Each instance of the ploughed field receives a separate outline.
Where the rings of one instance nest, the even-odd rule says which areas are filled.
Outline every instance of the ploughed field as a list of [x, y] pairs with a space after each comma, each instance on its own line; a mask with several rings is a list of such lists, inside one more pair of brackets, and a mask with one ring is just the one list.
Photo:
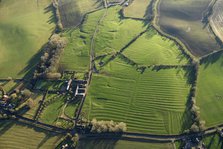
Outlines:
[[53, 14], [51, 10], [51, 0], [42, 0], [40, 1], [26, 0], [19, 1], [15, 0], [2, 0], [0, 3], [0, 54], [0, 78], [15, 77], [22, 77], [33, 68], [38, 61], [40, 56], [40, 52], [41, 48], [48, 40], [55, 27]]
[[210, 24], [214, 32], [218, 37], [222, 42], [223, 40], [223, 10], [222, 12], [223, 8], [223, 0], [217, 0], [213, 8], [213, 13], [210, 19]]
[[187, 46], [191, 53], [198, 57], [211, 53], [213, 51], [220, 50], [220, 47], [218, 43], [215, 39], [215, 37], [206, 24], [202, 22], [203, 17], [204, 17], [207, 12], [209, 4], [210, 4], [211, 0], [177, 0], [179, 1], [173, 0], [160, 0], [160, 3], [158, 7], [159, 19], [158, 23], [163, 31], [164, 31], [169, 34], [178, 38]]

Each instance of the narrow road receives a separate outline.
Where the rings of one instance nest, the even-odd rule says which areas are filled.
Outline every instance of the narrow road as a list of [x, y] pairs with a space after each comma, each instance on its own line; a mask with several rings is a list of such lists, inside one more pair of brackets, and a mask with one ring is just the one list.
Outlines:
[[105, 17], [107, 14], [107, 2], [106, 0], [102, 0], [103, 3], [104, 1], [105, 12], [102, 16], [98, 21], [96, 25], [95, 30], [92, 36], [90, 46], [90, 64], [88, 77], [87, 84], [84, 97], [82, 99], [80, 103], [80, 105], [77, 112], [76, 121], [76, 123], [79, 119], [81, 111], [82, 111], [83, 105], [85, 101], [88, 90], [92, 79], [92, 75], [94, 70], [95, 65], [94, 61], [95, 55], [95, 39], [97, 34], [99, 30], [99, 26], [101, 22]]

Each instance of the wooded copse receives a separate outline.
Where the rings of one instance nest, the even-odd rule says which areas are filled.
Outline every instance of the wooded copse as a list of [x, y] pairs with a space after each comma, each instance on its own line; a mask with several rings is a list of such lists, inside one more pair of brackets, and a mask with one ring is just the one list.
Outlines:
[[126, 123], [122, 122], [115, 122], [111, 120], [112, 121], [102, 121], [104, 120], [98, 121], [97, 119], [93, 119], [91, 122], [92, 128], [91, 127], [91, 132], [96, 133], [111, 132], [123, 132], [127, 130], [127, 127]]
[[60, 36], [59, 34], [56, 34], [52, 35], [48, 43], [47, 44], [44, 49], [44, 53], [41, 57], [40, 61], [34, 73], [34, 79], [39, 78], [55, 79], [59, 79], [61, 77], [61, 73], [58, 72], [58, 70], [60, 58], [61, 55], [64, 50], [65, 45], [66, 47], [67, 42], [65, 38]]

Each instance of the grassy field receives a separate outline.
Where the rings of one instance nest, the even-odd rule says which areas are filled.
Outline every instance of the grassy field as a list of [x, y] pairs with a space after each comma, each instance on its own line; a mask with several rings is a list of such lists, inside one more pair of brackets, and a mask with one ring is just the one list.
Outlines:
[[150, 12], [149, 9], [150, 9], [149, 7], [151, 0], [134, 0], [129, 6], [124, 9], [124, 13], [125, 17], [129, 17], [136, 18], [144, 19], [148, 18], [150, 14], [148, 13]]
[[55, 148], [55, 145], [60, 142], [60, 140], [63, 136], [44, 131], [43, 130], [30, 127], [17, 122], [11, 121], [3, 121], [1, 122], [0, 123], [0, 148], [5, 149], [17, 149], [32, 148], [51, 149]]
[[136, 142], [132, 141], [116, 140], [96, 139], [92, 140], [81, 140], [78, 144], [77, 149], [138, 149], [136, 148], [145, 149], [173, 149], [173, 148], [172, 144], [168, 143], [158, 144], [160, 143], [154, 143]]
[[151, 28], [149, 30], [139, 38], [124, 51], [123, 54], [138, 64], [143, 65], [155, 65], [160, 64], [173, 65], [184, 64], [188, 63], [187, 59], [184, 56], [179, 49], [179, 47], [175, 45], [176, 44], [172, 41], [159, 35], [156, 31]]
[[208, 6], [211, 1], [212, 0], [183, 0], [179, 1], [173, 0], [161, 0], [159, 7], [159, 13], [160, 17], [158, 22], [161, 27], [161, 29], [167, 33], [177, 37], [185, 44], [186, 44], [192, 54], [199, 57], [209, 53], [215, 50], [219, 50], [221, 48], [220, 47], [216, 41], [214, 36], [205, 25], [205, 24], [201, 22], [203, 15]]
[[61, 57], [60, 65], [62, 70], [74, 70], [77, 72], [85, 72], [88, 70], [89, 64], [89, 59], [90, 61], [89, 55], [91, 38], [95, 30], [95, 28], [100, 17], [104, 14], [104, 10], [89, 14], [81, 27], [77, 29], [69, 29], [64, 32], [65, 36], [68, 38], [69, 42], [69, 43], [65, 49]]
[[206, 125], [207, 127], [212, 126], [223, 123], [223, 120], [221, 115], [223, 114], [223, 107], [222, 109], [223, 103], [223, 90], [222, 86], [223, 76], [222, 78], [223, 69], [222, 65], [223, 61], [223, 56], [222, 54], [218, 54], [213, 57], [211, 57], [201, 64], [198, 78], [197, 95], [196, 100], [197, 98], [197, 103], [200, 108], [201, 114], [201, 118], [205, 120], [206, 121]]
[[90, 119], [94, 118], [106, 120], [122, 121], [127, 123], [128, 131], [159, 134], [178, 134], [188, 127], [190, 117], [185, 111], [190, 85], [188, 85], [185, 76], [185, 71], [181, 69], [172, 69], [156, 70], [148, 69], [143, 73], [138, 72], [131, 66], [124, 63], [117, 58], [102, 69], [99, 74], [94, 74], [88, 95], [83, 108], [83, 112], [88, 113], [88, 118]]
[[42, 122], [53, 125], [55, 125], [58, 123], [56, 122], [61, 122], [60, 117], [65, 115], [65, 117], [74, 118], [74, 113], [79, 103], [78, 101], [71, 102], [67, 104], [67, 106], [65, 105], [66, 101], [66, 99], [70, 96], [66, 95], [48, 94], [47, 95], [45, 101], [46, 104], [47, 102], [47, 105], [42, 112], [39, 120]]
[[97, 34], [95, 41], [95, 48], [96, 56], [114, 52], [118, 51], [126, 45], [141, 32], [145, 30], [146, 26], [144, 25], [143, 21], [138, 21], [130, 19], [125, 19], [121, 20], [119, 12], [121, 8], [120, 6], [115, 6], [117, 7], [112, 7], [108, 9], [106, 16], [100, 24], [98, 33]]
[[16, 77], [22, 77], [33, 68], [39, 59], [39, 53], [38, 53], [41, 48], [48, 40], [55, 27], [53, 15], [51, 11], [51, 7], [48, 7], [52, 0], [47, 0], [35, 1], [25, 0], [21, 1], [13, 0], [2, 0], [0, 6], [0, 54], [1, 52], [0, 59], [0, 77], [9, 77], [7, 76]]
[[216, 134], [214, 135], [208, 136], [203, 139], [203, 141], [207, 149], [222, 149], [223, 148], [222, 139], [223, 138], [220, 138], [218, 134]]
[[39, 80], [41, 79], [37, 80], [37, 81], [34, 87], [35, 89], [48, 90], [52, 90], [59, 91], [62, 89], [60, 88], [66, 87], [67, 83], [66, 85], [65, 81], [46, 80]]
[[63, 26], [67, 28], [67, 27], [71, 27], [76, 26], [80, 24], [82, 20], [84, 15], [88, 12], [98, 9], [102, 8], [103, 7], [102, 3], [103, 5], [102, 1], [94, 0], [61, 0], [59, 4], [60, 12], [61, 17]]

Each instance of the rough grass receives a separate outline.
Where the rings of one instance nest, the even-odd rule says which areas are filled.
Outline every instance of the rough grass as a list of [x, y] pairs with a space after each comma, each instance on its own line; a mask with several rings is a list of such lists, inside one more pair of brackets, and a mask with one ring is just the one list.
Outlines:
[[69, 27], [76, 26], [80, 24], [82, 20], [84, 15], [88, 12], [90, 12], [97, 9], [102, 8], [102, 1], [100, 0], [61, 0], [59, 4], [60, 12], [61, 17], [63, 26], [65, 27]]
[[60, 140], [63, 136], [56, 134], [44, 131], [44, 130], [33, 128], [22, 124], [17, 122], [11, 121], [4, 121], [0, 122], [0, 148], [5, 149], [5, 148], [10, 149], [15, 149], [34, 148], [51, 149], [55, 148], [57, 143], [58, 143], [62, 140]]
[[7, 76], [16, 77], [21, 77], [31, 70], [39, 60], [38, 52], [41, 48], [47, 41], [51, 34], [54, 29], [55, 24], [54, 23], [54, 19], [52, 15], [51, 8], [49, 5], [51, 2], [50, 0], [46, 0], [36, 1], [25, 0], [21, 1], [13, 0], [2, 0], [0, 7], [0, 54], [1, 52], [0, 59], [0, 77], [9, 77]]
[[109, 53], [118, 51], [126, 45], [134, 38], [147, 28], [145, 27], [143, 21], [138, 21], [130, 19], [125, 19], [121, 20], [119, 12], [121, 8], [120, 6], [115, 6], [117, 7], [112, 7], [108, 9], [106, 16], [100, 24], [98, 33], [97, 34], [95, 42], [95, 48], [96, 56]]
[[169, 143], [152, 143], [140, 142], [130, 141], [118, 140], [112, 139], [108, 140], [104, 139], [96, 139], [92, 140], [90, 139], [88, 140], [82, 140], [78, 142], [77, 149], [138, 149], [136, 148], [145, 149], [173, 149], [173, 146]]
[[206, 121], [206, 125], [207, 127], [214, 126], [218, 124], [222, 124], [223, 122], [222, 116], [223, 112], [223, 90], [222, 85], [223, 79], [222, 75], [223, 73], [223, 69], [222, 65], [223, 61], [223, 55], [221, 54], [216, 55], [218, 56], [211, 57], [204, 62], [203, 63], [200, 67], [200, 69], [198, 78], [197, 93], [197, 98], [196, 96], [198, 106], [200, 107], [201, 114], [201, 118], [205, 120]]
[[127, 123], [128, 131], [159, 134], [178, 134], [188, 127], [190, 116], [185, 112], [186, 108], [187, 97], [189, 92], [190, 85], [188, 85], [185, 76], [185, 71], [181, 69], [176, 69], [154, 70], [148, 69], [142, 74], [129, 65], [125, 64], [118, 59], [110, 63], [98, 74], [94, 74], [88, 95], [84, 105], [83, 110], [87, 113], [89, 119], [95, 118], [105, 120], [123, 121], [123, 122]]
[[138, 64], [143, 65], [155, 65], [159, 64], [174, 65], [179, 65], [188, 63], [187, 59], [184, 56], [180, 50], [178, 46], [176, 46], [174, 42], [166, 38], [159, 35], [156, 31], [151, 28], [147, 32], [140, 37], [123, 52], [123, 54]]
[[207, 26], [205, 28], [205, 24], [201, 22], [203, 15], [203, 13], [207, 8], [211, 0], [177, 0], [179, 1], [173, 0], [161, 0], [159, 11], [160, 15], [159, 24], [162, 27], [160, 28], [169, 34], [170, 34], [177, 37], [183, 42], [187, 45], [192, 54], [199, 57], [207, 54], [215, 50], [219, 50], [221, 48], [220, 47], [216, 41], [214, 36], [209, 30]]
[[124, 9], [124, 15], [127, 17], [137, 18], [144, 19], [148, 17], [147, 14], [148, 16], [149, 10], [148, 11], [151, 0], [134, 0], [128, 7]]
[[88, 70], [90, 57], [89, 56], [91, 38], [93, 35], [98, 21], [100, 17], [104, 14], [104, 10], [101, 10], [87, 15], [86, 19], [81, 27], [77, 29], [73, 29], [67, 30], [64, 33], [67, 38], [68, 38], [69, 42], [69, 43], [65, 49], [61, 57], [60, 65], [62, 70], [74, 70], [77, 72], [85, 72]]

